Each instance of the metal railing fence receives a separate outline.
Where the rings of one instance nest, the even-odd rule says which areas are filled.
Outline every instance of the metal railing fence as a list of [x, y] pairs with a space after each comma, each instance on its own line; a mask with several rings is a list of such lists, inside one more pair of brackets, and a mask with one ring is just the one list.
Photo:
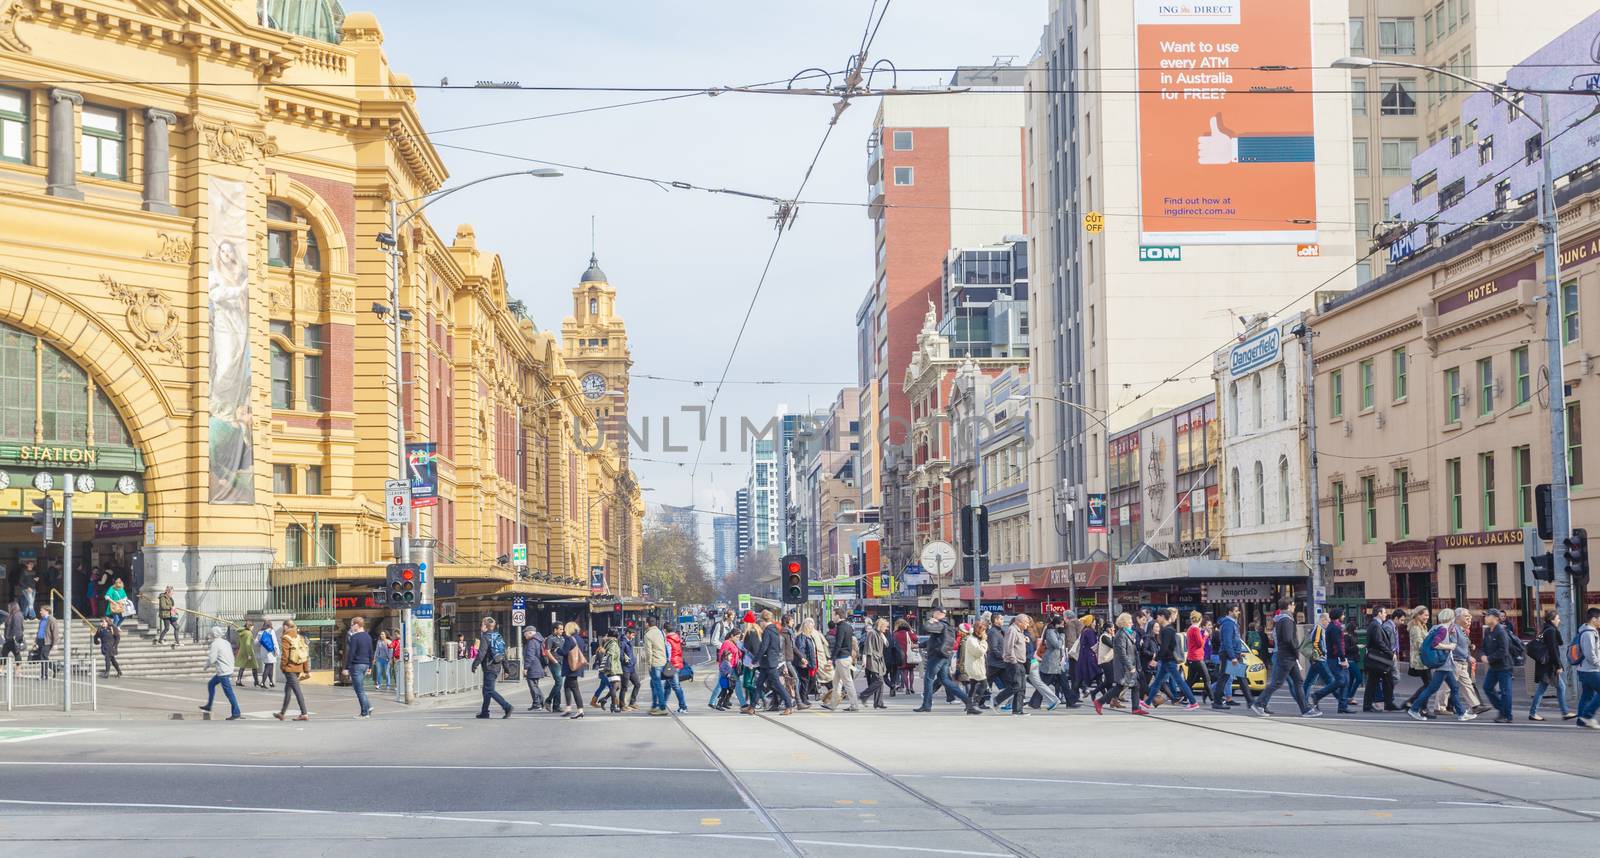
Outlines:
[[[13, 711], [20, 708], [64, 708], [65, 687], [62, 660], [29, 661], [7, 658], [0, 660], [0, 693], [5, 711]], [[74, 706], [94, 711], [98, 709], [97, 689], [97, 659], [93, 654], [74, 661], [71, 680]]]
[[459, 693], [479, 688], [481, 684], [481, 677], [471, 669], [471, 661], [435, 659], [434, 660], [413, 662], [416, 694], [420, 697]]

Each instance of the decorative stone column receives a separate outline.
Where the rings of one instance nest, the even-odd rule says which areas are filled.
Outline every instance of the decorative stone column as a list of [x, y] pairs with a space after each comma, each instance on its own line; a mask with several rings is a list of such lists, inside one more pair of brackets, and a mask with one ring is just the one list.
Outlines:
[[178, 214], [177, 208], [170, 203], [170, 130], [177, 118], [174, 113], [154, 108], [145, 110], [145, 126], [143, 158], [144, 183], [143, 188], [143, 210], [166, 214]]
[[48, 156], [47, 191], [49, 195], [77, 200], [83, 200], [83, 194], [76, 186], [77, 167], [76, 148], [77, 139], [76, 126], [76, 108], [83, 103], [83, 96], [77, 92], [57, 88], [50, 90], [50, 107], [48, 137]]

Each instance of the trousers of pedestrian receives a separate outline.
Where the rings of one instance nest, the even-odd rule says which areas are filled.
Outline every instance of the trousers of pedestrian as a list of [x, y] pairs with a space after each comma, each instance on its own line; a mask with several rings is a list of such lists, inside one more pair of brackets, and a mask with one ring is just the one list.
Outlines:
[[[1456, 688], [1462, 699], [1464, 708], [1475, 709], [1482, 704], [1471, 674], [1470, 662], [1452, 658], [1446, 669], [1452, 670], [1456, 683]], [[1434, 700], [1434, 708], [1439, 709], [1446, 705], [1446, 699], [1443, 690], [1439, 690]]]
[[1158, 665], [1146, 702], [1147, 705], [1153, 704], [1155, 695], [1165, 684], [1172, 689], [1169, 694], [1175, 700], [1180, 695], [1184, 697], [1187, 703], [1192, 704], [1196, 703], [1196, 699], [1187, 682], [1185, 682], [1177, 662], [1171, 661], [1162, 661]]
[[1032, 701], [1042, 699], [1045, 704], [1052, 708], [1060, 703], [1060, 699], [1052, 688], [1050, 684], [1045, 681], [1039, 669], [1037, 662], [1033, 662], [1029, 665], [1026, 677], [1027, 685], [1033, 689]]
[[949, 674], [949, 659], [944, 657], [929, 659], [924, 666], [922, 709], [931, 708], [935, 686], [942, 686], [947, 692], [969, 706], [973, 705], [969, 695], [952, 680]]
[[497, 690], [497, 684], [499, 677], [500, 666], [493, 664], [484, 664], [482, 671], [482, 702], [480, 713], [485, 715], [489, 714], [489, 706], [491, 701], [495, 702], [508, 714], [513, 708]]
[[[1324, 672], [1327, 677], [1325, 684], [1314, 693], [1310, 695], [1310, 702], [1315, 705], [1328, 695], [1334, 695], [1339, 711], [1343, 712], [1349, 707], [1345, 694], [1346, 680], [1343, 667], [1331, 659], [1317, 663], [1325, 666]], [[1311, 683], [1309, 677], [1305, 685], [1309, 687]]]
[[569, 673], [564, 677], [562, 687], [566, 697], [566, 702], [572, 706], [576, 711], [581, 712], [583, 708], [583, 704], [579, 682], [580, 676], [576, 673]]
[[649, 679], [651, 687], [651, 709], [666, 709], [666, 697], [664, 683], [664, 667], [650, 666], [649, 671]]
[[1571, 712], [1568, 705], [1565, 676], [1566, 668], [1557, 668], [1552, 680], [1537, 682], [1533, 692], [1529, 712], [1530, 716], [1537, 714], [1547, 691], [1553, 686], [1556, 693], [1557, 702], [1563, 717]]
[[662, 709], [666, 709], [669, 701], [669, 694], [675, 693], [679, 711], [687, 710], [684, 692], [682, 688], [679, 669], [669, 666], [663, 669], [663, 680]]
[[1367, 669], [1366, 674], [1366, 687], [1363, 693], [1363, 709], [1373, 709], [1375, 704], [1383, 704], [1386, 708], [1392, 700], [1393, 694], [1393, 674], [1389, 668], [1385, 667], [1381, 669]]
[[1027, 674], [1027, 665], [1021, 662], [1006, 664], [1006, 692], [1003, 696], [1008, 696], [1011, 707], [1011, 714], [1016, 715], [1024, 714], [1025, 704], [1025, 693], [1028, 685]]
[[307, 711], [300, 685], [300, 674], [286, 671], [282, 674], [285, 683], [283, 699], [279, 714], [287, 712], [290, 699], [292, 695], [298, 706], [301, 715], [306, 715]]
[[[1342, 681], [1338, 677], [1334, 668], [1334, 663], [1328, 659], [1313, 659], [1309, 663], [1301, 689], [1303, 694], [1314, 702], [1337, 685], [1342, 685]], [[1324, 683], [1319, 691], [1314, 694], [1311, 689], [1319, 679]]]
[[1513, 704], [1512, 695], [1512, 668], [1491, 668], [1487, 673], [1484, 686], [1484, 693], [1499, 712], [1499, 717], [1508, 719], [1512, 717], [1512, 708]]
[[1247, 707], [1254, 703], [1254, 696], [1250, 689], [1247, 676], [1242, 674], [1237, 676], [1227, 673], [1227, 665], [1224, 665], [1214, 686], [1213, 704], [1219, 706], [1223, 706], [1231, 695], [1233, 683], [1237, 682], [1240, 689], [1243, 693]]
[[1586, 722], [1592, 721], [1600, 709], [1600, 672], [1579, 670], [1577, 674], [1581, 691], [1577, 713], [1578, 717]]
[[[780, 667], [763, 665], [759, 667], [760, 679], [760, 690], [762, 694], [773, 693], [782, 703], [783, 709], [790, 709], [794, 708], [794, 702], [782, 680]], [[755, 704], [760, 704], [758, 699]]]
[[622, 678], [622, 695], [625, 705], [632, 707], [636, 704], [641, 684], [635, 669], [625, 669]]
[[1436, 692], [1441, 691], [1443, 686], [1448, 686], [1450, 705], [1458, 715], [1463, 714], [1466, 708], [1463, 702], [1463, 696], [1454, 669], [1448, 665], [1431, 671], [1429, 682], [1417, 696], [1411, 707], [1412, 711], [1420, 714]]
[[849, 658], [833, 659], [835, 685], [840, 691], [840, 703], [845, 704], [847, 708], [856, 708], [859, 702], [854, 675], [853, 660]]
[[358, 701], [361, 715], [366, 715], [370, 713], [371, 707], [365, 688], [366, 678], [371, 669], [371, 663], [352, 663], [348, 669], [351, 683]]
[[540, 685], [540, 679], [525, 676], [525, 681], [530, 692], [531, 704], [531, 709], [538, 709], [542, 707], [543, 701], [543, 694]]
[[562, 696], [564, 685], [564, 676], [562, 671], [558, 668], [551, 671], [552, 685], [551, 690], [545, 701], [545, 706], [552, 711], [562, 710]]
[[168, 631], [170, 630], [172, 634], [174, 643], [178, 641], [177, 617], [161, 617], [161, 624], [155, 644], [159, 644], [164, 642]]
[[1269, 706], [1272, 697], [1278, 688], [1287, 682], [1294, 699], [1302, 715], [1309, 710], [1302, 686], [1303, 680], [1298, 660], [1295, 655], [1290, 654], [1286, 657], [1275, 658], [1272, 664], [1272, 673], [1267, 684], [1257, 698], [1257, 707], [1263, 709]]
[[207, 700], [204, 709], [209, 712], [214, 702], [216, 689], [220, 686], [230, 704], [232, 716], [237, 716], [241, 714], [238, 702], [234, 692], [231, 679], [227, 674], [212, 676], [208, 682], [207, 689]]
[[36, 652], [35, 659], [41, 663], [41, 679], [48, 678], [51, 668], [49, 659], [52, 645], [45, 643], [42, 639], [38, 639], [36, 643]]

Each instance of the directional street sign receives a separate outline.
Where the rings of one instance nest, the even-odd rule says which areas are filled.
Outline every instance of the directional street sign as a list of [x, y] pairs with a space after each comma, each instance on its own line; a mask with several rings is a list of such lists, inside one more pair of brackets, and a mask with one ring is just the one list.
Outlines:
[[413, 612], [414, 618], [427, 620], [434, 618], [434, 605], [430, 603], [414, 605]]

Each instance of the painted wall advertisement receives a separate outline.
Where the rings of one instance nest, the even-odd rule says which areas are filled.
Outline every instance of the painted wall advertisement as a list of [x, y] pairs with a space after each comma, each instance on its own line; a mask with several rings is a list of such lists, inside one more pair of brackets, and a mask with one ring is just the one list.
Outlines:
[[435, 442], [409, 443], [406, 448], [406, 461], [411, 490], [412, 508], [438, 505], [437, 454]]
[[[1203, 4], [1170, 0], [1136, 0], [1141, 220], [1140, 243], [1149, 245], [1216, 244], [1315, 244], [1316, 217], [1310, 0], [1212, 0]], [[1267, 65], [1289, 68], [1283, 71], [1255, 71]]]
[[208, 182], [209, 238], [208, 287], [210, 330], [209, 502], [220, 504], [254, 504], [254, 483], [249, 332], [250, 328], [249, 294], [251, 273], [247, 235], [247, 190], [242, 182], [211, 177]]

